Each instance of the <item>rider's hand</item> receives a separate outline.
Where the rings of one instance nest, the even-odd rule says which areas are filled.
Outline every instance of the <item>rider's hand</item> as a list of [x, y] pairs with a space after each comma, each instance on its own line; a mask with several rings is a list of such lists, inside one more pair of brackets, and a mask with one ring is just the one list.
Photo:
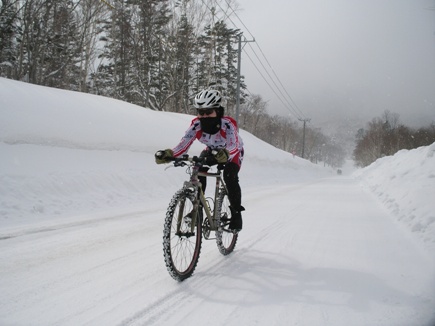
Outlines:
[[227, 149], [219, 149], [217, 150], [213, 150], [212, 153], [213, 154], [215, 158], [218, 163], [227, 163], [227, 162], [229, 158], [229, 153]]
[[166, 149], [164, 150], [160, 150], [155, 153], [155, 160], [157, 164], [161, 164], [171, 162], [167, 159], [173, 157], [173, 151], [170, 149]]

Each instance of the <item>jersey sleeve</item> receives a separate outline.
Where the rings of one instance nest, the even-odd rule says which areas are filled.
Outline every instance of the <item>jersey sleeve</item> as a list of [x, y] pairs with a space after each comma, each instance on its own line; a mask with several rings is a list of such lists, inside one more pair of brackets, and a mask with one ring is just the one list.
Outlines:
[[237, 128], [231, 121], [224, 118], [224, 127], [226, 135], [226, 148], [229, 152], [230, 155], [229, 160], [230, 160], [240, 152], [243, 147], [243, 144], [241, 139], [238, 133]]
[[189, 149], [193, 142], [197, 137], [197, 136], [201, 129], [199, 120], [196, 117], [192, 122], [190, 126], [187, 130], [185, 134], [180, 141], [179, 144], [172, 149], [174, 157], [177, 157], [181, 155], [186, 153]]

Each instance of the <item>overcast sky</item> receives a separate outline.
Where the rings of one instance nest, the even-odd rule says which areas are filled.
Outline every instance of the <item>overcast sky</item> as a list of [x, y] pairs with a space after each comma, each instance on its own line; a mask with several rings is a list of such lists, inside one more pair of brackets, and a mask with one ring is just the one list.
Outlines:
[[[319, 125], [338, 118], [356, 118], [368, 121], [382, 114], [386, 109], [400, 114], [400, 120], [408, 125], [419, 123], [426, 125], [435, 120], [435, 0], [237, 0], [239, 5], [238, 16], [249, 31], [233, 16], [233, 21], [239, 25], [248, 41], [255, 37], [256, 43], [246, 43], [242, 57], [242, 74], [251, 93], [260, 95], [269, 102], [269, 113], [294, 116], [281, 102], [261, 76], [247, 55], [251, 57], [258, 69], [264, 71], [256, 56], [262, 57], [262, 50], [269, 63], [263, 60], [266, 67], [270, 64], [291, 97], [305, 116], [312, 119], [312, 124]], [[270, 86], [275, 87], [274, 83], [269, 81]], [[262, 74], [268, 79], [267, 73]]]

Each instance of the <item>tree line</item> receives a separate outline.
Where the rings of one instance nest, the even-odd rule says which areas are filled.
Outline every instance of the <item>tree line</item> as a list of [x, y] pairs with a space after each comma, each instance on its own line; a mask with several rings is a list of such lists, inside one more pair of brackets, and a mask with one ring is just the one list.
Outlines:
[[266, 142], [278, 148], [309, 160], [314, 163], [321, 163], [336, 168], [342, 166], [348, 153], [347, 153], [345, 144], [337, 137], [332, 137], [324, 135], [319, 128], [303, 127], [296, 121], [288, 117], [276, 116], [270, 116], [267, 112], [267, 103], [262, 99], [261, 95], [252, 95], [247, 98], [245, 103], [241, 108], [241, 115], [239, 125], [242, 129], [246, 130]]
[[356, 136], [356, 146], [353, 152], [353, 158], [357, 166], [364, 167], [369, 165], [381, 157], [393, 155], [403, 149], [411, 149], [423, 146], [428, 146], [435, 142], [435, 123], [433, 122], [428, 126], [415, 129], [406, 126], [400, 123], [399, 115], [386, 110], [381, 117], [378, 117], [369, 122], [366, 129], [359, 129]]
[[[212, 7], [211, 2], [195, 0], [121, 0], [113, 1], [88, 0], [2, 0], [0, 11], [0, 76], [35, 84], [107, 96], [156, 110], [190, 113], [191, 108], [189, 101], [198, 90], [213, 85], [224, 93], [228, 107], [232, 110], [236, 102], [237, 51], [235, 43], [239, 30], [229, 28], [218, 11], [229, 9]], [[246, 88], [242, 79], [242, 91]]]
[[[235, 0], [221, 1], [222, 5], [216, 6], [210, 0], [121, 0], [113, 1], [91, 0], [1, 0], [0, 15], [0, 76], [40, 85], [106, 96], [149, 108], [154, 110], [195, 114], [191, 104], [192, 98], [199, 90], [210, 86], [221, 91], [224, 97], [226, 113], [235, 116], [237, 80], [237, 37], [241, 31], [229, 27], [224, 18], [236, 5]], [[309, 128], [303, 129], [295, 120], [267, 114], [267, 105], [259, 95], [249, 94], [243, 76], [241, 76], [241, 98], [240, 127], [278, 148], [309, 159], [336, 167], [342, 164], [346, 155], [341, 146], [322, 134], [320, 130]]]

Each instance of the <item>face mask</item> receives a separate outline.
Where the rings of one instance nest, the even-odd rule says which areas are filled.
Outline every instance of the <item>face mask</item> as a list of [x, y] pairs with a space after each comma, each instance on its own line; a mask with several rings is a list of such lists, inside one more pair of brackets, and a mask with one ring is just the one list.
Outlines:
[[221, 118], [219, 117], [215, 117], [211, 118], [200, 118], [201, 128], [203, 132], [210, 134], [214, 134], [218, 132], [221, 128]]

